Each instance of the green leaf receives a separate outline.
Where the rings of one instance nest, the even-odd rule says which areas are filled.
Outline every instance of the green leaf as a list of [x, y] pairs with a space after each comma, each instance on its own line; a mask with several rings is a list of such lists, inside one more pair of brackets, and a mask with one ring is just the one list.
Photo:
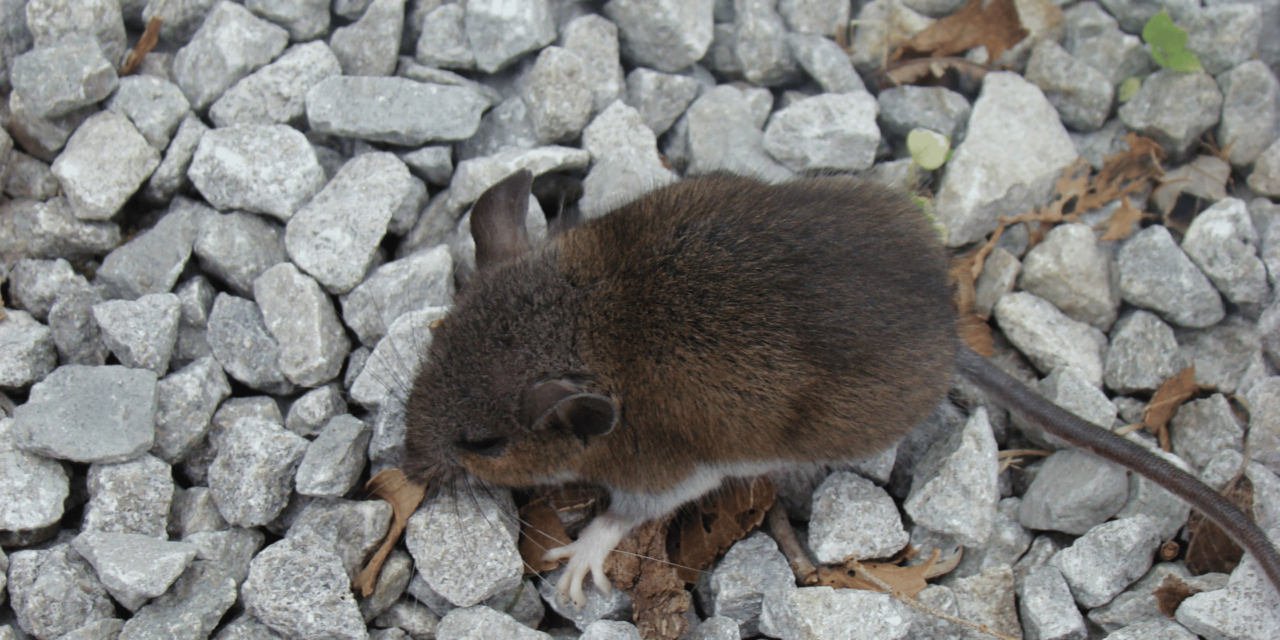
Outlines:
[[918, 128], [911, 131], [907, 137], [907, 147], [915, 163], [927, 170], [934, 170], [943, 165], [949, 157], [950, 143], [948, 137], [926, 129]]
[[1141, 79], [1137, 77], [1129, 77], [1122, 82], [1117, 93], [1117, 98], [1119, 102], [1124, 103], [1132, 99], [1133, 97], [1141, 87], [1142, 83]]
[[1166, 66], [1171, 69], [1182, 72], [1187, 72], [1202, 71], [1203, 68], [1196, 54], [1190, 51], [1184, 50], [1169, 56]]
[[1144, 26], [1142, 34], [1143, 41], [1153, 44], [1163, 44], [1157, 42], [1162, 40], [1162, 32], [1172, 29], [1176, 29], [1173, 24], [1172, 18], [1168, 14], [1166, 9], [1161, 9], [1161, 11], [1150, 18]]
[[1151, 54], [1156, 63], [1162, 67], [1168, 67], [1168, 56], [1164, 53], [1154, 44], [1150, 44]]

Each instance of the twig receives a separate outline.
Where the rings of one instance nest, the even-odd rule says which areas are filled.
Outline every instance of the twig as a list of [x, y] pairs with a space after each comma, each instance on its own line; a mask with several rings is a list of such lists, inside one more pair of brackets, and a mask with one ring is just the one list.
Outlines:
[[129, 54], [121, 68], [119, 75], [124, 76], [130, 75], [136, 72], [140, 66], [144, 58], [157, 44], [163, 20], [159, 15], [153, 15], [150, 19], [143, 34], [134, 48]]
[[792, 527], [784, 508], [779, 501], [772, 506], [767, 515], [767, 520], [772, 534], [788, 562], [799, 584], [808, 586], [816, 584], [818, 580], [818, 574], [799, 542]]
[[871, 572], [866, 570], [855, 558], [850, 557], [845, 559], [845, 564], [856, 571], [885, 592], [906, 605], [922, 612], [1004, 640], [1019, 640], [1019, 639], [990, 629], [984, 624], [979, 624], [964, 620], [928, 606], [894, 589]]

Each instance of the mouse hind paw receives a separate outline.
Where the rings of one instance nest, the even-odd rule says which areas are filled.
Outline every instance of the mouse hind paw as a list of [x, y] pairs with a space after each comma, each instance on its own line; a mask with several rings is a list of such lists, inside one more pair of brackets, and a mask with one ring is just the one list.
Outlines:
[[579, 608], [585, 605], [586, 597], [583, 588], [583, 581], [589, 571], [597, 588], [607, 595], [611, 593], [612, 587], [604, 572], [604, 561], [631, 528], [610, 518], [606, 514], [595, 519], [580, 535], [577, 540], [565, 546], [549, 550], [543, 557], [547, 560], [557, 560], [568, 559], [566, 570], [557, 583], [557, 591], [560, 597], [570, 599]]

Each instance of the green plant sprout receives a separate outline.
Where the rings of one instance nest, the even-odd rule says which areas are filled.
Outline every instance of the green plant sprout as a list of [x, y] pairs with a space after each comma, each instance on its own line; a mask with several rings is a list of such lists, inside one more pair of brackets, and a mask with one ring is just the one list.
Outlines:
[[1140, 88], [1142, 83], [1141, 78], [1135, 77], [1130, 77], [1123, 80], [1118, 89], [1117, 94], [1117, 100], [1121, 103], [1129, 102]]
[[1162, 67], [1184, 72], [1201, 71], [1202, 66], [1198, 57], [1195, 53], [1185, 49], [1188, 34], [1185, 30], [1174, 25], [1172, 19], [1164, 8], [1148, 20], [1143, 29], [1142, 37], [1150, 46], [1153, 59]]
[[907, 136], [907, 148], [912, 157], [914, 163], [924, 169], [930, 171], [937, 169], [950, 159], [951, 155], [950, 141], [948, 137], [924, 128], [915, 128]]

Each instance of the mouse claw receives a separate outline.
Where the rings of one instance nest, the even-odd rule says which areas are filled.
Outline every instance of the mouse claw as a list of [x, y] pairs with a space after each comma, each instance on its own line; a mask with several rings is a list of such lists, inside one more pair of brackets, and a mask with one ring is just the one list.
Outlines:
[[596, 587], [605, 595], [612, 594], [612, 585], [605, 575], [604, 564], [606, 558], [629, 528], [600, 516], [585, 529], [577, 540], [565, 546], [552, 549], [544, 554], [543, 559], [551, 561], [569, 559], [564, 573], [557, 582], [556, 589], [559, 597], [571, 599], [579, 609], [586, 604], [586, 598], [583, 588], [584, 579], [589, 572]]

